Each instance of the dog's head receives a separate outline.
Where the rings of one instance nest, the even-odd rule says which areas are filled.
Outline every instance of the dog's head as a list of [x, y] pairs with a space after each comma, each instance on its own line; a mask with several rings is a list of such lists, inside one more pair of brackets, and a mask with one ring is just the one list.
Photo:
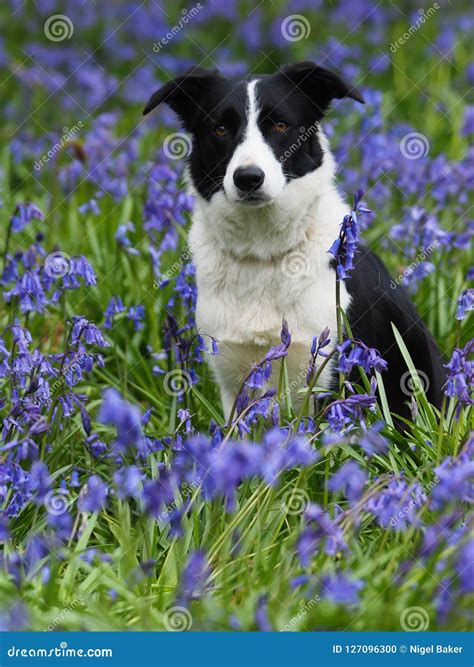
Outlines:
[[290, 182], [318, 169], [322, 163], [324, 154], [318, 130], [320, 122], [333, 99], [351, 98], [363, 103], [361, 94], [337, 75], [311, 62], [304, 62], [284, 67], [277, 74], [257, 76], [243, 81], [224, 77], [218, 70], [211, 71], [197, 67], [170, 81], [152, 95], [144, 111], [145, 115], [164, 101], [179, 115], [185, 130], [193, 136], [193, 147], [189, 162], [190, 174], [196, 192], [208, 201], [217, 193], [222, 192], [230, 203], [246, 206], [264, 206], [279, 200]]

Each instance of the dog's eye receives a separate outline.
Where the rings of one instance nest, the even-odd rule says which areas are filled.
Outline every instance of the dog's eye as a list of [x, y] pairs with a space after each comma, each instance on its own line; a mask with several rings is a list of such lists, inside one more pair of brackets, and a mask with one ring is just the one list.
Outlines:
[[273, 129], [278, 132], [285, 132], [289, 127], [289, 126], [286, 122], [282, 121], [278, 121], [273, 125]]
[[218, 125], [218, 126], [214, 128], [213, 132], [216, 136], [221, 137], [221, 138], [226, 136], [227, 134], [227, 128], [223, 125]]

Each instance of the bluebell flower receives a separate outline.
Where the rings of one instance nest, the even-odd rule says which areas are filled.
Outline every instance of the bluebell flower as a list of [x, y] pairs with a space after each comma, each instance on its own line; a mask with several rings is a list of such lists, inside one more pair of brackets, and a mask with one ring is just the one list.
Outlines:
[[359, 239], [360, 232], [358, 215], [369, 212], [370, 210], [360, 205], [363, 194], [363, 190], [358, 190], [354, 197], [354, 202], [352, 210], [344, 218], [341, 224], [341, 230], [338, 239], [335, 240], [328, 252], [333, 255], [335, 260], [338, 279], [343, 280], [349, 278], [349, 271], [353, 269], [353, 262]]
[[191, 600], [198, 599], [205, 593], [208, 584], [208, 580], [211, 573], [207, 557], [203, 550], [197, 550], [191, 553], [181, 574], [180, 585], [177, 600], [179, 604], [187, 605]]
[[94, 286], [98, 283], [93, 269], [86, 257], [82, 256], [72, 256], [69, 261], [68, 270], [66, 274], [62, 276], [62, 283], [65, 289], [76, 289], [80, 287], [80, 283], [79, 278], [81, 278], [86, 286]]
[[470, 593], [474, 592], [474, 539], [471, 538], [460, 548], [459, 553], [456, 559], [456, 568], [459, 579], [461, 591], [464, 593]]
[[339, 356], [338, 370], [346, 374], [350, 374], [354, 366], [361, 366], [368, 375], [375, 371], [382, 372], [387, 370], [387, 363], [374, 348], [370, 348], [358, 341], [347, 340], [338, 346]]
[[289, 585], [290, 583], [290, 588], [294, 589], [304, 585], [309, 582], [309, 576], [307, 575], [298, 575], [290, 580]]
[[359, 498], [363, 491], [367, 480], [367, 473], [363, 471], [355, 461], [349, 461], [342, 466], [337, 472], [333, 474], [329, 481], [328, 486], [329, 490], [334, 491], [342, 491], [350, 502], [354, 502]]
[[420, 522], [418, 518], [417, 513], [426, 502], [426, 496], [417, 483], [410, 487], [404, 479], [393, 476], [384, 488], [374, 495], [370, 496], [365, 505], [365, 509], [376, 517], [379, 524], [385, 528], [390, 528], [400, 531], [406, 530], [411, 525], [419, 525]]
[[445, 366], [448, 370], [448, 376], [446, 386], [444, 392], [448, 397], [457, 399], [460, 405], [470, 405], [474, 404], [474, 400], [472, 396], [472, 392], [474, 384], [474, 363], [467, 358], [474, 352], [474, 341], [467, 342], [464, 349], [454, 348], [450, 361]]
[[25, 271], [21, 277], [17, 280], [15, 285], [8, 291], [3, 293], [6, 302], [9, 303], [13, 297], [17, 298], [19, 302], [21, 312], [25, 313], [30, 312], [34, 312], [43, 313], [49, 302], [47, 297], [38, 270]]
[[105, 339], [100, 329], [93, 323], [81, 316], [73, 316], [73, 325], [70, 336], [71, 342], [74, 345], [78, 344], [81, 340], [90, 345], [96, 345], [100, 347], [107, 347], [111, 345]]
[[108, 452], [108, 448], [105, 442], [104, 442], [97, 434], [93, 433], [87, 437], [85, 441], [85, 445], [90, 452], [94, 458], [99, 459], [103, 458]]
[[105, 319], [104, 328], [111, 329], [113, 325], [113, 320], [116, 315], [125, 312], [126, 309], [123, 303], [121, 298], [118, 296], [112, 296], [104, 312]]
[[375, 407], [376, 401], [374, 395], [362, 394], [354, 394], [344, 399], [340, 399], [333, 402], [328, 406], [326, 413], [326, 417], [329, 424], [332, 429], [337, 432], [341, 431], [346, 427], [350, 430], [354, 427], [357, 422], [362, 422], [365, 410], [371, 410]]
[[69, 538], [71, 534], [73, 526], [73, 518], [69, 511], [65, 511], [60, 513], [54, 512], [55, 513], [48, 512], [47, 517], [48, 524], [53, 530], [55, 535], [60, 539], [65, 540]]
[[463, 320], [468, 312], [472, 311], [474, 308], [474, 288], [470, 288], [462, 291], [457, 301], [456, 320]]
[[264, 632], [271, 632], [273, 629], [269, 621], [268, 614], [268, 595], [260, 595], [257, 601], [255, 616], [255, 622], [257, 627], [259, 631]]
[[143, 477], [138, 467], [134, 465], [123, 467], [114, 473], [113, 477], [117, 492], [119, 498], [132, 497], [138, 497], [140, 494], [140, 490]]
[[20, 232], [33, 220], [44, 220], [44, 213], [34, 204], [30, 202], [18, 204], [10, 221], [12, 231], [16, 233]]
[[130, 307], [127, 314], [127, 318], [133, 322], [134, 330], [136, 331], [144, 328], [144, 323], [145, 309], [143, 305], [139, 305]]
[[472, 495], [472, 486], [474, 479], [474, 461], [470, 460], [469, 456], [466, 452], [453, 461], [450, 456], [442, 462], [441, 465], [435, 468], [435, 472], [437, 477], [437, 482], [433, 488], [430, 495], [430, 504], [433, 508], [438, 510], [451, 503], [462, 502], [469, 502]]
[[0, 513], [0, 542], [6, 542], [9, 540], [10, 536], [9, 529], [8, 520], [4, 513], [2, 513], [4, 512]]
[[474, 134], [474, 105], [467, 104], [465, 108], [463, 124], [462, 133], [465, 136]]
[[141, 420], [141, 414], [139, 408], [123, 399], [118, 391], [109, 387], [103, 393], [103, 400], [98, 419], [101, 423], [116, 426], [117, 435], [114, 444], [119, 453], [123, 452], [132, 447], [139, 449], [143, 446], [143, 434]]
[[309, 385], [316, 370], [318, 356], [327, 357], [327, 353], [323, 350], [330, 344], [330, 331], [327, 326], [321, 333], [319, 337], [315, 336], [313, 337], [310, 349], [311, 357], [308, 368], [306, 380], [307, 384]]
[[91, 512], [101, 511], [105, 506], [108, 493], [108, 487], [98, 475], [92, 475], [88, 480], [86, 485], [80, 492], [77, 504], [80, 511]]
[[384, 422], [380, 421], [367, 427], [364, 422], [361, 422], [362, 433], [358, 438], [358, 444], [370, 458], [375, 454], [385, 454], [388, 450], [388, 442], [386, 438], [380, 434], [380, 430], [385, 426]]
[[46, 494], [51, 489], [51, 479], [48, 468], [43, 461], [38, 461], [33, 464], [28, 481], [28, 488], [34, 495], [34, 502], [41, 505], [44, 501]]
[[178, 486], [178, 478], [175, 471], [165, 469], [160, 471], [159, 478], [157, 479], [145, 481], [143, 486], [142, 497], [144, 504], [145, 512], [156, 519], [164, 519], [168, 518], [168, 513], [164, 511], [167, 505], [171, 505], [174, 501]]
[[92, 198], [86, 202], [78, 207], [79, 212], [84, 215], [88, 213], [95, 215], [100, 215], [100, 208], [95, 198]]
[[359, 580], [350, 580], [342, 573], [337, 573], [337, 574], [324, 577], [321, 586], [321, 592], [323, 597], [327, 597], [335, 603], [347, 605], [353, 605], [359, 603], [359, 593], [363, 586], [363, 582]]
[[128, 254], [134, 255], [138, 255], [141, 253], [137, 249], [132, 246], [132, 241], [128, 238], [127, 233], [135, 231], [135, 225], [129, 221], [128, 223], [119, 225], [115, 234], [115, 240], [117, 241], [118, 245], [124, 248]]
[[296, 550], [300, 561], [303, 567], [308, 567], [315, 552], [322, 548], [327, 555], [335, 557], [338, 552], [347, 550], [348, 547], [344, 539], [342, 530], [338, 524], [337, 519], [333, 519], [316, 504], [310, 503], [306, 508], [304, 514], [305, 522], [305, 526], [298, 538], [296, 545]]

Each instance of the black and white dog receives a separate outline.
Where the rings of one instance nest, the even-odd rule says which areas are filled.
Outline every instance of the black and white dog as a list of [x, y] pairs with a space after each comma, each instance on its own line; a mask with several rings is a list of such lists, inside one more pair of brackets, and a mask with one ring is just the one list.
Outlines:
[[[224, 412], [228, 416], [242, 381], [254, 363], [260, 360], [269, 347], [278, 343], [283, 317], [287, 320], [292, 337], [288, 360], [290, 383], [296, 392], [304, 385], [311, 341], [327, 326], [336, 342], [335, 272], [328, 250], [339, 235], [341, 221], [349, 209], [334, 184], [335, 162], [319, 124], [333, 99], [349, 97], [363, 104], [362, 94], [335, 74], [308, 61], [285, 67], [273, 75], [261, 75], [242, 80], [226, 78], [219, 72], [196, 67], [169, 82], [153, 94], [144, 111], [144, 115], [164, 101], [177, 113], [186, 131], [192, 136], [193, 146], [187, 169], [189, 184], [196, 201], [189, 241], [197, 272], [198, 301], [197, 321], [200, 331], [219, 340], [219, 354], [210, 358], [221, 390]], [[439, 351], [403, 287], [390, 288], [390, 276], [378, 257], [363, 248], [359, 250], [351, 277], [341, 285], [341, 303], [348, 317], [354, 338], [379, 351], [389, 365], [383, 379], [391, 411], [407, 417], [408, 413], [401, 379], [407, 368], [395, 340], [391, 322], [398, 328], [425, 384], [430, 401], [439, 405], [443, 380], [443, 369]], [[336, 374], [329, 368], [318, 384], [332, 388]]]

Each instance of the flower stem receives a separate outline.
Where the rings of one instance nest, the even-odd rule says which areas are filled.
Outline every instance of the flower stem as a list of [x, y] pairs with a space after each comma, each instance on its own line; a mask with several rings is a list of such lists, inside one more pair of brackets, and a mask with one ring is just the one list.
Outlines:
[[[343, 330], [342, 313], [341, 302], [340, 285], [340, 281], [338, 277], [336, 277], [336, 304], [337, 326], [337, 337], [338, 345], [341, 345], [343, 342]], [[339, 391], [342, 395], [344, 383], [344, 374], [339, 370]]]

